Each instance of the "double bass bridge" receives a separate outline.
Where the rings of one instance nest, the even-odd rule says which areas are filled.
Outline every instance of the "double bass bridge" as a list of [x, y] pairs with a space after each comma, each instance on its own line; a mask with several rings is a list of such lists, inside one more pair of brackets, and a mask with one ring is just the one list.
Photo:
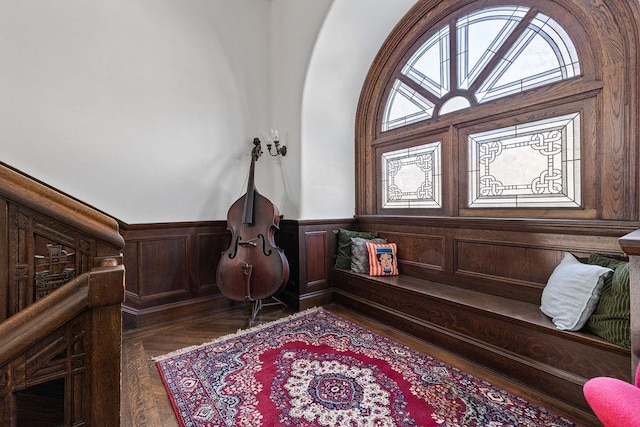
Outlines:
[[249, 241], [241, 241], [237, 244], [243, 247], [249, 247], [249, 246], [253, 247], [257, 247], [257, 243], [255, 242], [258, 238], [256, 236], [256, 238], [248, 240]]
[[265, 256], [270, 256], [273, 252], [271, 249], [267, 250], [265, 236], [264, 238], [263, 234], [259, 234], [258, 236], [252, 239], [245, 241], [240, 241], [239, 240], [238, 245], [244, 247], [257, 247], [258, 245], [257, 240], [260, 240], [262, 243], [262, 251]]

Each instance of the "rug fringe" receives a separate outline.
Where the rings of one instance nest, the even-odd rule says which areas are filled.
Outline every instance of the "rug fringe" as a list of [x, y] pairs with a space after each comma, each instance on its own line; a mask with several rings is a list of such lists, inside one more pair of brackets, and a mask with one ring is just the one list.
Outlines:
[[155, 363], [166, 359], [180, 355], [207, 345], [214, 344], [225, 340], [242, 336], [280, 323], [289, 321], [298, 317], [319, 311], [324, 311], [323, 307], [316, 306], [290, 315], [289, 316], [272, 321], [245, 329], [239, 329], [234, 333], [221, 336], [211, 341], [183, 348], [160, 356], [156, 356], [151, 358]]

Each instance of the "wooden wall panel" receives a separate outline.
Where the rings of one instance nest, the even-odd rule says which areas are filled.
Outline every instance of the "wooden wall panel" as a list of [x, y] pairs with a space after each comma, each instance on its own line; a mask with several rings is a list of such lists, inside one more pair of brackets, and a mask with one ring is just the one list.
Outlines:
[[[123, 305], [125, 327], [133, 328], [174, 319], [202, 310], [224, 309], [236, 303], [221, 295], [216, 283], [216, 270], [221, 255], [230, 245], [231, 235], [226, 229], [226, 221], [197, 223], [145, 224], [131, 225], [121, 224], [122, 234], [125, 240], [124, 259], [126, 270], [126, 299]], [[354, 229], [354, 222], [350, 219], [335, 220], [303, 221], [283, 220], [275, 236], [275, 243], [283, 249], [290, 265], [290, 277], [285, 289], [276, 296], [291, 307], [299, 310], [332, 302], [331, 268], [335, 262], [337, 235], [339, 228]], [[417, 262], [434, 262], [434, 253], [430, 248], [435, 242], [430, 236], [414, 243]]]
[[204, 310], [223, 309], [234, 303], [221, 294], [216, 283], [216, 270], [222, 251], [227, 249], [230, 243], [230, 234], [226, 229], [226, 221], [215, 222], [121, 225], [122, 233], [125, 240], [124, 261], [127, 276], [126, 297], [123, 306], [125, 315], [124, 320], [126, 328], [133, 328], [153, 323], [171, 320]]
[[417, 264], [424, 268], [433, 270], [444, 271], [445, 267], [445, 235], [417, 234], [392, 231], [386, 231], [381, 233], [381, 237], [386, 239], [390, 242], [395, 242], [398, 247], [398, 260], [400, 264], [405, 263]]
[[218, 232], [216, 233], [199, 233], [197, 236], [197, 279], [196, 281], [198, 288], [216, 286], [216, 274], [217, 268], [222, 252], [229, 248], [229, 232]]
[[8, 256], [8, 245], [3, 242], [8, 242], [9, 231], [8, 214], [8, 202], [0, 197], [0, 242], [4, 243], [0, 245], [0, 319], [5, 319], [8, 317], [7, 308], [9, 279]]
[[542, 291], [552, 271], [562, 258], [565, 250], [581, 258], [586, 258], [593, 252], [616, 256], [625, 255], [617, 241], [619, 237], [634, 230], [638, 223], [558, 220], [518, 220], [418, 217], [407, 218], [375, 216], [356, 217], [356, 222], [361, 229], [368, 231], [378, 231], [382, 237], [398, 244], [398, 253], [400, 274], [412, 276], [536, 304], [540, 302]]
[[328, 286], [328, 274], [327, 265], [328, 263], [326, 247], [327, 231], [304, 232], [305, 240], [304, 238], [306, 257], [305, 263], [306, 265], [307, 280], [306, 289], [308, 291]]
[[280, 299], [295, 309], [300, 310], [331, 302], [332, 298], [331, 269], [335, 262], [337, 238], [339, 228], [354, 229], [354, 221], [350, 219], [339, 219], [337, 220], [311, 220], [303, 221], [285, 220], [280, 223], [280, 230], [276, 235], [276, 240], [285, 253], [289, 261], [291, 274], [287, 285], [283, 292], [278, 295]]
[[185, 293], [190, 289], [187, 280], [188, 261], [187, 248], [187, 235], [162, 239], [143, 240], [138, 243], [138, 258], [140, 268], [138, 294], [141, 298], [150, 297], [157, 297], [167, 293]]
[[138, 276], [140, 271], [138, 261], [138, 242], [134, 241], [135, 242], [126, 243], [123, 252], [123, 258], [126, 270], [125, 277], [125, 289], [128, 295], [140, 295]]
[[[561, 258], [557, 250], [531, 247], [505, 242], [487, 242], [458, 239], [454, 239], [455, 273], [461, 275], [483, 276], [488, 279], [507, 280], [515, 280], [544, 286], [549, 276]], [[508, 259], [509, 263], [503, 262]]]

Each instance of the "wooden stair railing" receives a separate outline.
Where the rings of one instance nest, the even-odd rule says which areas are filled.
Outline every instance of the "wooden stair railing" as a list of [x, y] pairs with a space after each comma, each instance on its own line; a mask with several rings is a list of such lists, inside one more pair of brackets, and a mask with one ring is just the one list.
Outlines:
[[44, 407], [48, 405], [31, 405], [34, 399], [49, 399], [55, 403], [51, 425], [80, 426], [114, 426], [120, 424], [120, 392], [122, 321], [121, 303], [124, 299], [125, 272], [122, 263], [123, 238], [119, 233], [117, 221], [91, 207], [44, 184], [0, 162], [0, 425], [12, 426], [31, 425], [34, 407]]
[[124, 267], [115, 260], [107, 261], [104, 265], [80, 276], [0, 324], [0, 424], [7, 426], [17, 426], [17, 411], [15, 393], [43, 383], [58, 379], [64, 379], [65, 396], [73, 397], [64, 403], [65, 425], [80, 425], [115, 426], [120, 424], [120, 401], [121, 303], [124, 298]]

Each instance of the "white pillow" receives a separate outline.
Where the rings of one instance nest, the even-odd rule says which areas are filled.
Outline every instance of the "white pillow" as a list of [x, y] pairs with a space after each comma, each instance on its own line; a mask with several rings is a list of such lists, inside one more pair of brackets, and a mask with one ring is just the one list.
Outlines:
[[583, 327], [597, 306], [604, 283], [605, 276], [614, 272], [610, 268], [582, 263], [569, 253], [565, 253], [563, 260], [555, 269], [549, 278], [546, 286], [543, 290], [540, 309], [546, 315], [550, 317], [557, 328], [562, 330], [577, 331]]

